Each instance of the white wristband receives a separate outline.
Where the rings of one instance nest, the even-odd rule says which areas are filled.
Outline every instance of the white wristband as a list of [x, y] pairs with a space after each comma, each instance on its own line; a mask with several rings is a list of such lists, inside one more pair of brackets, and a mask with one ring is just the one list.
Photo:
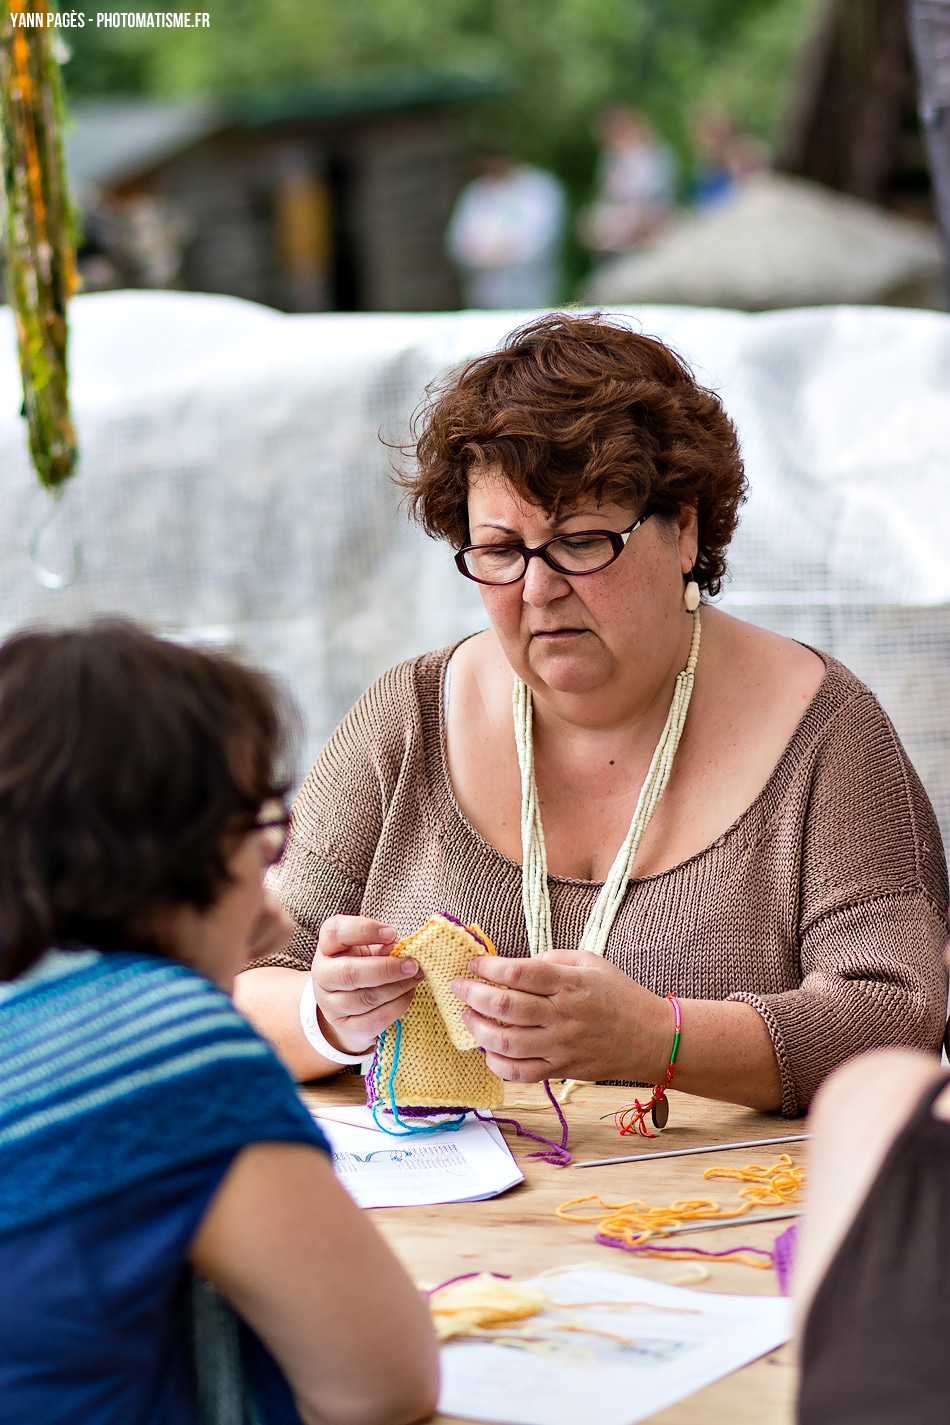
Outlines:
[[320, 1026], [312, 979], [308, 973], [300, 1001], [300, 1024], [309, 1043], [325, 1059], [342, 1066], [359, 1065], [362, 1073], [366, 1074], [375, 1050], [371, 1049], [364, 1054], [352, 1055], [344, 1053], [330, 1044], [325, 1037]]

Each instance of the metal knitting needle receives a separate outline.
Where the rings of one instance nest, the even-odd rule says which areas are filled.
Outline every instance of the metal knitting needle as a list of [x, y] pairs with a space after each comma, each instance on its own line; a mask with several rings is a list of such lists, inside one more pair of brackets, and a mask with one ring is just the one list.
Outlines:
[[663, 1237], [674, 1234], [719, 1229], [738, 1226], [750, 1226], [760, 1223], [765, 1223], [790, 1218], [796, 1218], [802, 1215], [802, 1209], [780, 1211], [765, 1215], [759, 1215], [752, 1217], [740, 1217], [717, 1221], [713, 1220], [663, 1229], [657, 1233]]
[[571, 1164], [574, 1168], [585, 1168], [615, 1164], [650, 1161], [675, 1157], [740, 1149], [753, 1149], [759, 1147], [803, 1141], [809, 1138], [810, 1134], [803, 1134], [683, 1148], [605, 1158], [597, 1160], [588, 1160]]

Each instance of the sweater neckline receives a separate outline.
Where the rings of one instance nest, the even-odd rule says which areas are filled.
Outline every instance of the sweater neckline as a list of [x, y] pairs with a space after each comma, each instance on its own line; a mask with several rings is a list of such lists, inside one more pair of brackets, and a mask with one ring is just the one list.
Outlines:
[[[816, 654], [825, 665], [824, 675], [763, 787], [732, 824], [710, 843], [674, 865], [646, 875], [631, 878], [632, 883], [652, 883], [683, 872], [733, 839], [770, 803], [781, 800], [781, 793], [804, 756], [815, 735], [814, 724], [817, 716], [819, 729], [828, 726], [823, 707], [840, 693], [846, 671], [838, 659], [804, 642], [803, 647]], [[438, 733], [438, 783], [446, 807], [465, 833], [506, 869], [522, 874], [522, 865], [502, 852], [476, 829], [467, 817], [458, 802], [449, 772], [447, 757], [447, 731], [445, 715], [445, 686], [448, 667], [456, 650], [474, 634], [470, 634], [439, 651], [433, 672], [436, 677], [436, 713]], [[548, 880], [553, 884], [597, 891], [604, 883], [551, 874]]]

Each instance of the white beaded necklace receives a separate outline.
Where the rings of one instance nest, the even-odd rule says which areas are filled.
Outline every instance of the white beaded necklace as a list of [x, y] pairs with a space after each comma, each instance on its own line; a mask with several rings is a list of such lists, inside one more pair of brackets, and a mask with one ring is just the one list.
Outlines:
[[[693, 630], [687, 666], [677, 677], [670, 710], [636, 805], [630, 829], [606, 878], [583, 931], [579, 948], [603, 957], [612, 925], [622, 902], [641, 840], [667, 784], [690, 704], [701, 637], [700, 611], [693, 609]], [[516, 674], [513, 691], [513, 717], [522, 788], [521, 826], [523, 862], [522, 895], [530, 954], [534, 956], [552, 949], [551, 912], [546, 853], [534, 769], [531, 690]]]

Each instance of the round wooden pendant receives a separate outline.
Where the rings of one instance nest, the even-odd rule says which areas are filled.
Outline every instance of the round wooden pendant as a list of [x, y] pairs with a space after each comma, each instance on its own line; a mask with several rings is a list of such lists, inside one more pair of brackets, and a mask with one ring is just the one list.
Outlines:
[[665, 1094], [655, 1100], [651, 1108], [651, 1117], [654, 1127], [660, 1130], [664, 1129], [668, 1123], [669, 1115], [669, 1102]]

